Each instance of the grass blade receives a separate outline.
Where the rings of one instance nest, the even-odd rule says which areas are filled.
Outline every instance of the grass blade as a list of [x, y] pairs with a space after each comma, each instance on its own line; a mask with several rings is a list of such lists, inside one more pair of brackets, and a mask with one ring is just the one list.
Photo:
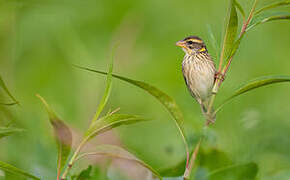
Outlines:
[[7, 106], [11, 106], [17, 104], [18, 104], [18, 102], [15, 102], [11, 103], [0, 103], [0, 105]]
[[227, 60], [231, 59], [236, 53], [240, 45], [241, 41], [243, 38], [245, 34], [244, 32], [236, 41], [233, 46], [231, 51], [227, 58]]
[[290, 1], [288, 0], [286, 1], [284, 1], [272, 4], [264, 7], [260, 9], [255, 12], [255, 15], [257, 15], [264, 11], [275, 8], [288, 5], [290, 4]]
[[106, 88], [104, 94], [98, 106], [97, 110], [93, 119], [92, 122], [93, 123], [97, 120], [102, 111], [106, 104], [110, 95], [111, 90], [112, 86], [112, 79], [113, 63], [115, 51], [115, 48], [112, 53], [111, 61], [109, 66], [108, 75], [107, 73]]
[[210, 25], [209, 24], [207, 25], [208, 35], [209, 35], [211, 44], [214, 49], [216, 57], [215, 59], [217, 59], [219, 56], [219, 52], [218, 54], [220, 47], [218, 45], [217, 41]]
[[241, 14], [243, 18], [244, 21], [246, 17], [245, 12], [241, 5], [240, 4], [237, 0], [234, 0], [235, 6], [237, 7]]
[[290, 14], [286, 14], [288, 15], [278, 15], [267, 17], [266, 17], [263, 19], [257, 21], [247, 28], [247, 31], [258, 25], [268, 22], [272, 21], [281, 20], [289, 20], [290, 18]]
[[97, 121], [93, 123], [86, 133], [85, 137], [86, 136], [88, 140], [96, 136], [97, 135], [107, 131], [111, 129], [122, 125], [126, 125], [143, 121], [145, 121], [145, 119], [143, 119], [137, 116], [124, 114], [112, 114], [101, 118]]
[[63, 121], [58, 118], [52, 109], [45, 100], [44, 98], [43, 98], [39, 95], [36, 96], [41, 100], [41, 101], [44, 105], [47, 112], [49, 116], [50, 123], [52, 124], [54, 131], [55, 136], [57, 141], [58, 149], [57, 171], [57, 178], [59, 179], [62, 170], [66, 164], [66, 160], [67, 161], [71, 151], [72, 141], [72, 134], [69, 128]]
[[198, 153], [200, 148], [200, 145], [202, 141], [202, 139], [200, 139], [195, 148], [190, 160], [189, 166], [187, 167], [185, 172], [184, 173], [184, 180], [189, 180], [191, 175], [191, 173], [193, 169]]
[[89, 155], [100, 155], [111, 156], [109, 157], [124, 159], [136, 162], [138, 163], [152, 172], [155, 176], [161, 180], [162, 180], [162, 178], [160, 174], [149, 165], [143, 161], [138, 158], [134, 155], [126, 150], [120, 147], [112, 145], [99, 145], [94, 152], [88, 153], [83, 154], [78, 157], [78, 159], [82, 158]]
[[[189, 151], [184, 128], [184, 123], [183, 114], [182, 112], [176, 103], [175, 100], [160, 90], [153, 86], [144, 82], [130, 79], [128, 78], [113, 74], [111, 75], [116, 78], [129, 83], [138, 87], [142, 89], [157, 99], [170, 113], [174, 119], [177, 127], [182, 137], [186, 150], [187, 155], [187, 159], [189, 159]], [[102, 71], [94, 70], [89, 68], [78, 66], [75, 67], [88, 71], [100, 74], [106, 75], [108, 73]]]
[[9, 127], [0, 127], [0, 139], [4, 137], [9, 136], [15, 133], [21, 132], [24, 130], [22, 129], [15, 128]]
[[90, 175], [92, 172], [92, 166], [91, 165], [86, 169], [85, 169], [77, 176], [76, 180], [88, 180], [92, 177]]
[[234, 165], [219, 169], [209, 174], [208, 179], [211, 180], [225, 180], [230, 179], [241, 180], [245, 180], [245, 179], [249, 180], [253, 180], [255, 179], [258, 172], [258, 168], [257, 164], [253, 163], [248, 163], [246, 164]]
[[39, 180], [41, 179], [33, 175], [31, 175], [31, 174], [24, 171], [11, 165], [4, 162], [0, 161], [0, 169], [4, 171], [9, 173], [18, 175], [22, 175], [28, 178], [30, 178], [35, 180]]
[[239, 88], [239, 89], [235, 91], [233, 95], [228, 98], [218, 107], [216, 111], [219, 111], [226, 103], [230, 101], [234, 98], [249, 91], [253, 90], [257, 88], [272, 84], [276, 83], [289, 82], [290, 82], [290, 76], [282, 76], [275, 75], [271, 76], [266, 76], [257, 78], [247, 83]]
[[[0, 87], [3, 88], [3, 89], [14, 102], [15, 104], [19, 104], [19, 103], [10, 92], [4, 82], [1, 76], [0, 77]], [[6, 105], [4, 102], [2, 105]], [[13, 105], [11, 102], [9, 105]]]
[[[219, 71], [221, 70], [223, 63], [224, 57], [228, 57], [231, 52], [235, 39], [237, 35], [238, 22], [238, 18], [236, 10], [236, 6], [234, 0], [231, 0], [230, 3], [229, 16], [226, 28], [223, 45], [220, 60]], [[229, 59], [226, 59], [226, 65], [227, 63]]]

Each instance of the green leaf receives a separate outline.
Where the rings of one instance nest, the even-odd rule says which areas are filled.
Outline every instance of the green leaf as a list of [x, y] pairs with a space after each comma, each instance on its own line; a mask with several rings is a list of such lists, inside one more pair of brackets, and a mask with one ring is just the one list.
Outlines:
[[200, 147], [201, 141], [202, 143], [202, 137], [197, 144], [195, 148], [193, 153], [192, 154], [190, 160], [190, 162], [184, 173], [184, 180], [189, 180], [191, 176], [191, 174], [195, 164], [196, 164], [196, 160]]
[[237, 0], [234, 0], [235, 6], [237, 7], [241, 14], [243, 18], [244, 21], [246, 16], [245, 14], [245, 11], [244, 10]]
[[47, 112], [49, 116], [50, 123], [52, 124], [54, 131], [55, 136], [57, 141], [58, 149], [57, 171], [57, 177], [59, 177], [61, 173], [61, 172], [64, 167], [69, 156], [71, 151], [72, 141], [72, 134], [69, 128], [63, 121], [58, 118], [52, 109], [45, 100], [44, 98], [43, 98], [39, 95], [36, 96], [41, 100], [44, 105]]
[[247, 92], [255, 89], [261, 87], [272, 84], [276, 83], [289, 82], [290, 82], [290, 76], [286, 76], [274, 75], [272, 76], [266, 76], [260, 77], [250, 81], [242, 86], [237, 90], [233, 93], [233, 95], [228, 98], [218, 107], [216, 111], [219, 111], [223, 106], [224, 105], [231, 100], [236, 97]]
[[[215, 148], [212, 148], [205, 150], [201, 148], [196, 162], [198, 167], [199, 167], [210, 170], [211, 171], [218, 169], [222, 167], [232, 165], [232, 161], [225, 152]], [[177, 177], [183, 175], [184, 173], [186, 159], [185, 158], [181, 160], [174, 166], [169, 168], [163, 169], [159, 171], [162, 176], [165, 177]]]
[[230, 166], [216, 170], [209, 174], [208, 179], [211, 180], [246, 180], [254, 180], [256, 177], [258, 171], [258, 167], [257, 164], [253, 163], [246, 163], [248, 164], [236, 165]]
[[106, 104], [109, 98], [112, 86], [112, 79], [113, 63], [115, 51], [115, 48], [112, 53], [111, 61], [109, 66], [109, 70], [107, 76], [106, 84], [106, 88], [104, 94], [98, 107], [94, 117], [92, 121], [93, 124], [98, 118]]
[[91, 176], [90, 175], [92, 171], [92, 166], [90, 165], [87, 169], [83, 170], [78, 176], [76, 180], [86, 180], [90, 179]]
[[138, 163], [152, 172], [155, 176], [161, 180], [162, 180], [162, 178], [160, 174], [149, 165], [143, 161], [138, 158], [134, 155], [126, 150], [120, 147], [112, 145], [98, 145], [95, 151], [90, 153], [86, 153], [79, 156], [78, 159], [82, 158], [89, 155], [98, 155], [111, 156], [109, 157], [124, 159], [136, 162]]
[[290, 4], [290, 1], [289, 0], [285, 0], [287, 1], [284, 1], [272, 4], [264, 7], [260, 9], [255, 12], [255, 15], [257, 15], [264, 11], [275, 8], [288, 5]]
[[143, 121], [145, 121], [145, 119], [143, 119], [137, 116], [124, 114], [110, 114], [112, 115], [108, 115], [101, 118], [97, 121], [93, 123], [87, 131], [85, 136], [86, 136], [88, 140], [96, 136], [97, 135], [107, 131], [111, 129], [122, 125], [126, 125]]
[[208, 24], [207, 26], [208, 34], [210, 38], [210, 42], [212, 46], [214, 49], [216, 57], [215, 59], [217, 59], [219, 56], [219, 51], [220, 47], [218, 45], [217, 41], [210, 25]]
[[231, 59], [236, 53], [240, 45], [241, 41], [243, 38], [245, 34], [244, 32], [236, 41], [234, 44], [232, 49], [227, 58], [227, 60]]
[[[238, 22], [238, 18], [236, 10], [236, 8], [234, 0], [231, 0], [230, 3], [229, 18], [228, 22], [226, 26], [226, 30], [224, 40], [222, 52], [222, 56], [226, 57], [228, 57], [232, 50], [237, 34]], [[226, 65], [227, 63], [229, 59], [226, 59]], [[224, 57], [220, 57], [222, 58]]]
[[9, 136], [15, 133], [21, 132], [24, 130], [22, 129], [15, 128], [9, 127], [0, 127], [0, 139], [4, 137]]
[[250, 25], [247, 29], [247, 31], [248, 31], [254, 27], [261, 24], [265, 24], [263, 23], [279, 20], [288, 20], [290, 19], [290, 15], [288, 12], [285, 16], [285, 14], [281, 15], [277, 15], [266, 17], [262, 16], [262, 18], [260, 17], [261, 18], [256, 18], [255, 22]]
[[[118, 75], [112, 74], [112, 76], [116, 78], [129, 83], [138, 87], [142, 89], [157, 99], [170, 113], [173, 117], [175, 121], [177, 128], [178, 128], [183, 140], [186, 149], [187, 157], [189, 157], [189, 152], [185, 134], [184, 125], [183, 113], [182, 112], [176, 103], [175, 100], [160, 90], [153, 86], [144, 82], [140, 81], [134, 80], [124, 77]], [[75, 67], [88, 71], [101, 74], [108, 74], [105, 72], [99, 71], [84, 67], [78, 66]]]
[[0, 169], [6, 172], [8, 172], [12, 174], [21, 175], [26, 176], [24, 177], [30, 178], [35, 180], [39, 180], [41, 179], [37, 177], [26, 172], [11, 165], [4, 162], [0, 161]]
[[0, 105], [7, 106], [11, 106], [17, 104], [18, 104], [18, 102], [15, 102], [11, 103], [0, 103]]
[[[19, 103], [10, 92], [4, 82], [1, 76], [0, 77], [0, 87], [3, 88], [3, 89], [14, 102], [15, 104], [19, 104]], [[13, 105], [11, 102], [10, 104], [0, 103], [3, 105]]]
[[175, 166], [164, 169], [162, 169], [159, 171], [163, 178], [164, 177], [177, 177], [183, 175], [186, 167], [186, 158], [185, 158], [180, 161]]

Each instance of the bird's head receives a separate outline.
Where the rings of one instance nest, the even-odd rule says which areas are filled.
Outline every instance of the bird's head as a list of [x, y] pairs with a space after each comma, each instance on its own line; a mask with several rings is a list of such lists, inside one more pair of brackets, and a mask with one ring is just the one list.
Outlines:
[[177, 42], [176, 45], [180, 47], [182, 47], [183, 51], [189, 55], [193, 55], [197, 53], [206, 52], [207, 52], [206, 46], [205, 45], [202, 39], [196, 36], [189, 36], [184, 39]]

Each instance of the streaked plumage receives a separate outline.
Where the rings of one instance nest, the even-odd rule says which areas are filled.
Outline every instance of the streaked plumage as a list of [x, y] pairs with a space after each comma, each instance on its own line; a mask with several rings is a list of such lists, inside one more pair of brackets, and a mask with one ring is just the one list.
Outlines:
[[177, 42], [177, 45], [181, 47], [184, 51], [186, 53], [183, 59], [182, 66], [182, 70], [185, 81], [188, 89], [191, 94], [198, 102], [202, 107], [203, 111], [206, 112], [207, 110], [208, 102], [207, 102], [212, 90], [215, 79], [215, 75], [216, 71], [214, 62], [210, 56], [203, 41], [199, 38], [195, 36], [191, 36]]

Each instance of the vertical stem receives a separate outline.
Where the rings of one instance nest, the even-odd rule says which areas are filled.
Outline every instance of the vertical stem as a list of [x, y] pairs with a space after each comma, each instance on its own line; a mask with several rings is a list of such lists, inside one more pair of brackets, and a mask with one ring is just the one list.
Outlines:
[[[254, 4], [250, 12], [249, 16], [247, 20], [243, 25], [240, 33], [239, 38], [242, 38], [246, 32], [246, 30], [253, 17], [255, 9], [256, 9], [257, 4], [258, 0], [255, 0]], [[234, 55], [232, 55], [229, 60], [227, 64], [223, 70], [222, 73], [223, 74], [225, 75], [227, 72], [232, 61]]]
[[[246, 32], [246, 30], [253, 17], [254, 11], [255, 11], [258, 0], [255, 0], [255, 1], [248, 17], [247, 21], [244, 23], [243, 24], [239, 37], [242, 38]], [[211, 113], [211, 111], [215, 98], [216, 95], [223, 81], [217, 78], [214, 84], [214, 86], [212, 92], [213, 93], [211, 97], [209, 105], [208, 112]], [[218, 72], [224, 75], [226, 74], [232, 61], [234, 55], [230, 57], [229, 61], [225, 67], [221, 71], [222, 67], [223, 60], [224, 54], [224, 44], [223, 47], [221, 54], [219, 63], [219, 67]]]
[[83, 147], [87, 141], [87, 138], [83, 140], [79, 145], [71, 158], [65, 170], [64, 171], [63, 175], [62, 176], [61, 180], [65, 180], [68, 173], [72, 167], [78, 155]]
[[194, 163], [195, 161], [200, 148], [200, 145], [202, 141], [203, 137], [201, 137], [195, 148], [195, 149], [191, 157], [191, 159], [189, 165], [186, 169], [184, 175], [184, 180], [189, 180], [190, 178], [190, 174], [191, 176], [192, 169], [194, 165]]

